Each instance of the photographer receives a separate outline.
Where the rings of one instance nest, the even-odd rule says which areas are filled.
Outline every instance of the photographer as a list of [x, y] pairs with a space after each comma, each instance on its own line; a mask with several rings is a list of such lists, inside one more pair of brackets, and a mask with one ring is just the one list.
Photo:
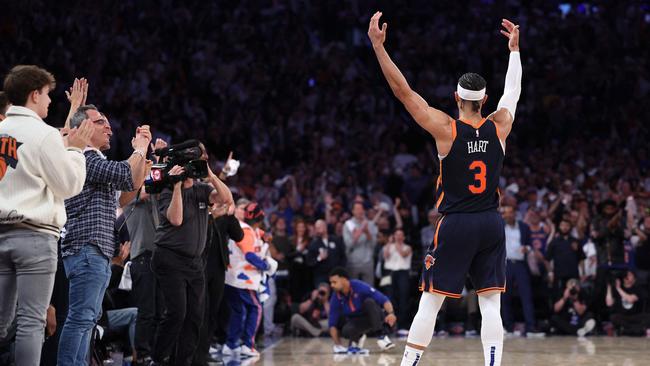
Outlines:
[[616, 278], [614, 282], [614, 289], [611, 283], [607, 284], [606, 303], [607, 307], [613, 311], [610, 318], [619, 333], [633, 335], [645, 334], [650, 337], [650, 314], [644, 313], [644, 306], [648, 299], [648, 295], [636, 282], [636, 275], [633, 271], [629, 270], [620, 278]]
[[579, 267], [582, 266], [585, 256], [581, 246], [579, 245], [578, 240], [570, 235], [571, 229], [571, 224], [568, 220], [564, 219], [559, 223], [559, 232], [555, 238], [549, 243], [545, 257], [550, 263], [549, 279], [551, 280], [555, 292], [554, 296], [558, 296], [569, 279], [579, 279]]
[[553, 307], [554, 313], [551, 319], [551, 325], [556, 329], [555, 333], [563, 335], [575, 335], [583, 337], [591, 332], [594, 328], [596, 324], [591, 313], [589, 313], [584, 295], [580, 288], [579, 281], [575, 279], [571, 279], [566, 282], [566, 286], [562, 297], [557, 300]]
[[168, 173], [174, 183], [172, 188], [164, 188], [158, 201], [160, 224], [157, 229], [155, 239], [155, 247], [152, 260], [152, 267], [164, 299], [165, 309], [162, 322], [157, 329], [152, 355], [152, 366], [166, 362], [171, 355], [177, 365], [190, 365], [196, 348], [203, 316], [204, 290], [205, 282], [202, 255], [206, 244], [208, 224], [208, 204], [233, 204], [232, 194], [226, 185], [208, 168], [207, 179], [210, 185], [184, 177], [185, 169], [175, 164]]
[[116, 191], [132, 191], [143, 185], [146, 167], [146, 152], [151, 139], [151, 134], [147, 125], [138, 127], [132, 142], [133, 152], [130, 158], [124, 161], [108, 161], [102, 152], [110, 148], [111, 126], [107, 118], [92, 105], [86, 105], [78, 108], [71, 118], [70, 127], [74, 128], [79, 126], [83, 120], [91, 119], [93, 133], [85, 153], [87, 174], [83, 190], [79, 195], [65, 201], [68, 218], [62, 237], [61, 251], [66, 272], [69, 282], [69, 291], [70, 305], [59, 343], [58, 365], [79, 365], [85, 362], [89, 347], [91, 331], [101, 313], [101, 303], [111, 275], [110, 260], [115, 254], [117, 239], [115, 228], [117, 203], [116, 198]]
[[294, 334], [300, 332], [305, 332], [313, 337], [317, 337], [328, 331], [328, 319], [330, 306], [329, 301], [330, 287], [325, 283], [321, 283], [318, 288], [313, 290], [308, 298], [299, 305], [299, 313], [294, 314], [291, 319], [291, 329]]
[[[9, 336], [8, 330], [16, 316], [18, 324], [15, 347], [15, 359], [18, 365], [37, 365], [39, 361], [50, 298], [53, 288], [57, 263], [57, 239], [66, 220], [64, 199], [74, 196], [82, 190], [86, 174], [85, 158], [81, 151], [89, 141], [93, 129], [91, 121], [85, 121], [79, 129], [72, 130], [66, 139], [62, 139], [59, 131], [45, 123], [50, 103], [49, 92], [54, 88], [55, 82], [53, 75], [43, 69], [33, 66], [16, 66], [9, 72], [4, 81], [5, 96], [12, 105], [6, 112], [7, 117], [0, 125], [0, 344]], [[4, 115], [5, 101], [0, 101], [0, 114]], [[50, 316], [54, 309], [50, 308]]]

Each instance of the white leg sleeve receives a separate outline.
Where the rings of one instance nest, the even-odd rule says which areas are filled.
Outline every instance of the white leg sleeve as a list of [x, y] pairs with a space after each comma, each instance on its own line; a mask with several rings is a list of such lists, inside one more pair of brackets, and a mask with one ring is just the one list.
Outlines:
[[445, 298], [445, 296], [439, 294], [435, 294], [427, 292], [423, 292], [420, 301], [418, 311], [412, 323], [407, 340], [408, 343], [420, 346], [427, 347], [431, 341], [438, 313], [441, 308]]
[[521, 93], [522, 65], [521, 67], [520, 52], [511, 52], [510, 54], [508, 67], [505, 79], [504, 88], [504, 93], [498, 103], [497, 110], [504, 108], [508, 109], [514, 121], [516, 107]]
[[500, 366], [501, 362], [503, 345], [503, 326], [500, 311], [501, 292], [492, 292], [485, 295], [479, 295], [479, 305], [482, 317], [481, 336], [484, 352], [485, 366]]
[[[422, 348], [426, 348], [429, 344], [432, 338], [438, 313], [442, 306], [445, 296], [426, 292], [423, 292], [420, 301], [418, 311], [414, 318], [410, 328], [406, 346], [401, 365], [414, 366], [418, 364], [423, 352]], [[417, 348], [409, 346], [414, 344]]]

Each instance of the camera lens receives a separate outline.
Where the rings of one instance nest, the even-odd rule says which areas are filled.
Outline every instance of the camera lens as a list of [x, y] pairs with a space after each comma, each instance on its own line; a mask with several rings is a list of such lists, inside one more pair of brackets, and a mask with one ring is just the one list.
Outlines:
[[572, 296], [577, 294], [578, 293], [577, 289], [573, 288], [570, 290], [570, 293]]
[[323, 290], [319, 290], [318, 292], [320, 296], [326, 296], [326, 292]]

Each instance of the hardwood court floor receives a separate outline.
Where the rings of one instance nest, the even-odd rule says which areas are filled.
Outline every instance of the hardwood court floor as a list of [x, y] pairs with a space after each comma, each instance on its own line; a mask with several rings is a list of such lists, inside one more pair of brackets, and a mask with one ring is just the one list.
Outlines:
[[[597, 366], [650, 366], [650, 339], [645, 338], [613, 337], [595, 337], [579, 340], [574, 337], [550, 337], [542, 339], [510, 338], [505, 340], [502, 366], [534, 366], [563, 365], [578, 366], [582, 365]], [[378, 353], [374, 339], [368, 339], [365, 346], [372, 352], [368, 356], [336, 356], [332, 354], [332, 342], [326, 338], [312, 339], [287, 337], [281, 339], [263, 351], [260, 359], [241, 363], [236, 361], [226, 361], [229, 366], [254, 364], [266, 366], [307, 365], [325, 366], [336, 365], [378, 365], [387, 366], [400, 364], [405, 341], [396, 341], [396, 347], [387, 353]], [[481, 341], [477, 338], [469, 339], [453, 338], [434, 338], [419, 365], [470, 365], [483, 366], [483, 361]]]

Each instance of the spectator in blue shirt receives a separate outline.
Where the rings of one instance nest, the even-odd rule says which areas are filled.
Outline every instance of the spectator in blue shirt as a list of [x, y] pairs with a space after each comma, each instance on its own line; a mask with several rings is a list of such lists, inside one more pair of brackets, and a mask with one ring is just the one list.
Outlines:
[[148, 126], [138, 127], [132, 141], [133, 153], [127, 161], [108, 161], [101, 151], [109, 149], [112, 132], [109, 120], [92, 105], [80, 106], [71, 119], [71, 128], [77, 127], [83, 120], [90, 119], [93, 124], [94, 130], [90, 143], [85, 152], [87, 176], [81, 194], [65, 200], [67, 220], [62, 237], [62, 254], [66, 275], [69, 281], [69, 311], [60, 338], [58, 357], [58, 366], [86, 364], [91, 332], [100, 315], [103, 296], [111, 276], [110, 260], [115, 254], [117, 240], [115, 228], [117, 202], [116, 191], [136, 192], [143, 183], [147, 164], [145, 157], [151, 138], [151, 134]]
[[[391, 327], [395, 325], [397, 319], [394, 313], [393, 305], [385, 295], [364, 282], [359, 280], [351, 280], [347, 271], [341, 267], [336, 267], [330, 273], [329, 278], [331, 287], [333, 292], [330, 298], [330, 311], [329, 324], [330, 334], [335, 343], [334, 348], [334, 353], [353, 353], [368, 352], [360, 348], [359, 340], [363, 335], [373, 332], [379, 332], [377, 343], [382, 351], [395, 347], [384, 331], [384, 323]], [[350, 340], [350, 347], [346, 348], [341, 345], [339, 330], [341, 330], [341, 335]], [[382, 306], [387, 315], [383, 316], [381, 307]]]

